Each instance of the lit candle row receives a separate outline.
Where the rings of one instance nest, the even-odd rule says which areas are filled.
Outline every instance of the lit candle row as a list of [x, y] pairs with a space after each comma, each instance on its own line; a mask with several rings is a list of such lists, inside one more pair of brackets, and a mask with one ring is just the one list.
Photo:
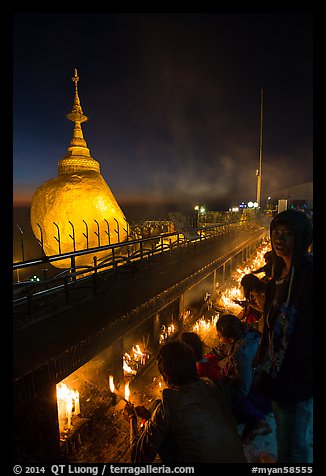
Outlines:
[[141, 365], [145, 365], [150, 356], [148, 352], [144, 351], [143, 352], [138, 344], [137, 345], [132, 347], [133, 357], [128, 353], [126, 351], [123, 356], [123, 369], [125, 373], [135, 375], [137, 374], [137, 370], [131, 366], [132, 363], [136, 363], [136, 368], [138, 369], [139, 364]]
[[164, 325], [162, 325], [161, 329], [162, 333], [160, 335], [159, 340], [159, 344], [162, 344], [164, 340], [168, 338], [169, 336], [175, 332], [175, 328], [174, 324], [171, 324], [171, 325], [167, 327]]
[[127, 402], [129, 402], [130, 398], [130, 393], [129, 380], [127, 380], [125, 381], [124, 390], [124, 397], [117, 391], [114, 384], [113, 377], [112, 375], [109, 375], [109, 386], [111, 393], [117, 395], [121, 398]]

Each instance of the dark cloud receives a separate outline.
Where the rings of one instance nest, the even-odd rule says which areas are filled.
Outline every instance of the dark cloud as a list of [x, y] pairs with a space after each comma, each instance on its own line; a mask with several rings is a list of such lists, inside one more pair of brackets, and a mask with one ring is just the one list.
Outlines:
[[217, 205], [255, 198], [259, 151], [260, 89], [264, 86], [263, 193], [312, 180], [312, 14], [281, 13], [177, 14], [43, 14], [17, 14], [14, 19], [14, 188], [15, 196], [30, 196], [37, 187], [57, 174], [57, 162], [65, 155], [72, 133], [72, 124], [64, 117], [72, 108], [73, 90], [71, 79], [74, 67], [78, 67], [80, 100], [89, 121], [83, 124], [84, 135], [93, 157], [100, 162], [102, 173], [118, 200], [209, 202]]

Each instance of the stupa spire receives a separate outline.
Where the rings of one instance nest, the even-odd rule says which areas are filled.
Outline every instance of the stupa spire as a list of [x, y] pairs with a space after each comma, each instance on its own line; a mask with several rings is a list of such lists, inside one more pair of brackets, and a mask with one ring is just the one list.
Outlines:
[[75, 67], [74, 71], [74, 75], [72, 78], [72, 80], [74, 84], [75, 90], [75, 94], [73, 107], [71, 113], [67, 115], [67, 118], [73, 122], [79, 122], [79, 123], [87, 121], [88, 119], [83, 113], [82, 106], [81, 108], [78, 92], [78, 84], [79, 78], [77, 70]]
[[74, 70], [74, 75], [72, 78], [75, 88], [75, 94], [73, 107], [71, 113], [68, 114], [67, 117], [69, 120], [75, 123], [72, 139], [70, 145], [72, 146], [87, 147], [86, 141], [85, 141], [81, 127], [81, 123], [87, 121], [88, 118], [84, 115], [83, 116], [83, 111], [81, 106], [79, 97], [78, 92], [78, 84], [79, 78], [76, 67]]
[[73, 134], [68, 151], [64, 159], [60, 160], [58, 164], [58, 171], [59, 175], [66, 173], [82, 171], [83, 170], [92, 170], [100, 172], [100, 167], [98, 162], [94, 160], [91, 156], [82, 132], [81, 123], [88, 120], [87, 116], [84, 115], [80, 102], [78, 91], [78, 86], [79, 78], [77, 68], [74, 68], [74, 75], [72, 78], [75, 90], [74, 101], [71, 113], [67, 114], [67, 118], [74, 123], [74, 127]]

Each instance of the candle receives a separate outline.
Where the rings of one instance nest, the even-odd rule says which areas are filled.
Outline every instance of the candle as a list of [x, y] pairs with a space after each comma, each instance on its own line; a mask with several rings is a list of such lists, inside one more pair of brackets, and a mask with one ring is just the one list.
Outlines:
[[114, 393], [115, 389], [114, 383], [113, 380], [113, 376], [111, 375], [109, 375], [109, 386], [111, 393]]
[[125, 396], [125, 400], [129, 402], [130, 394], [129, 382], [128, 379], [125, 383], [125, 392], [124, 390]]
[[115, 388], [114, 384], [113, 377], [112, 375], [109, 375], [109, 388], [111, 393], [112, 399], [111, 403], [112, 403], [113, 406], [116, 405], [117, 401], [115, 392]]
[[77, 390], [75, 393], [75, 415], [81, 414], [80, 413], [80, 408], [79, 397], [79, 393]]
[[67, 424], [68, 430], [71, 426], [71, 422], [72, 406], [72, 399], [68, 398], [66, 402], [67, 418]]

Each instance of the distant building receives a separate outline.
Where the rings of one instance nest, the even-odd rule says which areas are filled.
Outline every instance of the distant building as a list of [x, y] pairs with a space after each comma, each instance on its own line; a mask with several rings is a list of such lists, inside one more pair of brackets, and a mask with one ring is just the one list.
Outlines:
[[269, 209], [275, 208], [279, 200], [287, 199], [287, 208], [300, 208], [309, 210], [313, 210], [313, 182], [307, 182], [295, 186], [282, 189], [269, 193], [270, 199], [266, 199], [266, 208]]

